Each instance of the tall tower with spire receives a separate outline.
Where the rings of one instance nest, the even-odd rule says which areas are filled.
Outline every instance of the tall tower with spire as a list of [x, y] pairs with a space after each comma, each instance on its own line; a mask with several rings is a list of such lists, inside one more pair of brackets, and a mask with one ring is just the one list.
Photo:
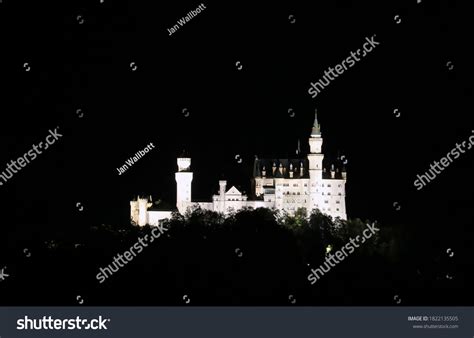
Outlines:
[[315, 208], [320, 208], [320, 198], [318, 198], [321, 184], [323, 177], [323, 163], [324, 155], [322, 152], [322, 146], [323, 140], [322, 138], [316, 110], [315, 117], [310, 137], [309, 139], [310, 153], [307, 155], [309, 163], [310, 189], [310, 197], [308, 201], [308, 210], [311, 210]]

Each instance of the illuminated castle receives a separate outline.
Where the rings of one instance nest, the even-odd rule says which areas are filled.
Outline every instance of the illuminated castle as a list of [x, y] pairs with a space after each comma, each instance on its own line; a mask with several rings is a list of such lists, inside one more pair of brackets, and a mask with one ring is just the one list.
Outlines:
[[[188, 208], [198, 206], [203, 209], [219, 212], [225, 214], [245, 207], [256, 208], [262, 207], [287, 211], [290, 215], [300, 208], [304, 208], [308, 211], [316, 209], [335, 218], [346, 219], [345, 191], [346, 173], [344, 166], [331, 165], [330, 169], [323, 167], [322, 138], [316, 114], [309, 141], [310, 151], [305, 158], [291, 159], [255, 159], [253, 170], [252, 187], [254, 199], [250, 200], [234, 186], [227, 190], [227, 182], [223, 180], [219, 181], [219, 193], [213, 196], [211, 202], [200, 202], [192, 201], [191, 192], [191, 185], [193, 178], [193, 173], [191, 169], [191, 157], [181, 157], [177, 159], [178, 171], [175, 175], [177, 187], [177, 196], [176, 207], [181, 214], [185, 213]], [[131, 218], [133, 223], [142, 226], [147, 224], [157, 225], [160, 220], [171, 217], [171, 211], [157, 211], [149, 209], [152, 204], [150, 199], [137, 198], [136, 202], [131, 200]]]

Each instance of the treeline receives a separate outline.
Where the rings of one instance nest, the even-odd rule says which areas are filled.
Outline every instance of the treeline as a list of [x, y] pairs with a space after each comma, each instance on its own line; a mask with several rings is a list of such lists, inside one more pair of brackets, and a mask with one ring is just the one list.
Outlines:
[[[3, 262], [11, 276], [0, 284], [3, 305], [235, 305], [388, 305], [429, 304], [432, 289], [446, 289], [451, 281], [435, 280], [439, 265], [421, 269], [410, 259], [417, 247], [405, 244], [402, 227], [377, 224], [379, 231], [342, 262], [333, 268], [312, 286], [308, 280], [311, 270], [323, 263], [329, 248], [334, 252], [362, 233], [372, 221], [333, 219], [315, 209], [307, 218], [305, 209], [299, 209], [294, 217], [269, 209], [245, 209], [227, 216], [197, 208], [184, 215], [174, 214], [172, 219], [163, 223], [166, 232], [142, 249], [135, 257], [101, 284], [96, 277], [100, 270], [111, 264], [116, 256], [123, 253], [146, 236], [150, 236], [154, 228], [147, 226], [142, 228], [130, 225], [116, 226], [105, 225], [88, 227], [61, 228], [49, 233], [37, 231], [38, 237], [31, 237], [32, 229], [17, 229], [9, 233], [10, 247], [27, 246], [31, 256], [18, 251]], [[428, 279], [432, 288], [426, 287]], [[439, 304], [440, 297], [432, 303]]]

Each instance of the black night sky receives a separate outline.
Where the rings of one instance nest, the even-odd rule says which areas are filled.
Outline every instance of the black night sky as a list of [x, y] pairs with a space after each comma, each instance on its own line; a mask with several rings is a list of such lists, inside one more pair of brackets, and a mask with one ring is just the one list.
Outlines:
[[[201, 2], [66, 1], [44, 2], [3, 0], [0, 4], [1, 55], [0, 148], [2, 168], [47, 136], [48, 130], [58, 126], [64, 137], [0, 188], [4, 224], [10, 226], [65, 227], [83, 224], [126, 223], [129, 216], [129, 200], [141, 192], [174, 205], [176, 158], [184, 148], [192, 156], [193, 199], [207, 201], [217, 190], [220, 177], [248, 193], [254, 156], [292, 157], [300, 140], [304, 152], [317, 108], [324, 140], [323, 150], [328, 161], [340, 154], [348, 158], [347, 207], [349, 217], [401, 224], [431, 234], [409, 239], [442, 254], [449, 247], [466, 258], [473, 245], [472, 174], [474, 152], [464, 154], [429, 185], [418, 192], [412, 182], [458, 143], [473, 135], [471, 70], [472, 66], [470, 16], [460, 1], [437, 0], [383, 1], [346, 1], [290, 2], [262, 4], [235, 2], [203, 2], [208, 8], [169, 37], [167, 29]], [[311, 82], [318, 80], [329, 66], [334, 67], [375, 34], [380, 45], [365, 58], [337, 78], [314, 99], [307, 93]], [[120, 177], [115, 169], [152, 141], [157, 147]], [[469, 263], [467, 258], [458, 261], [465, 269]], [[244, 158], [241, 164], [234, 159], [237, 154]], [[76, 203], [82, 203], [84, 210], [79, 212]], [[394, 206], [395, 201], [402, 207], [397, 211]], [[402, 113], [395, 117], [394, 108]]]

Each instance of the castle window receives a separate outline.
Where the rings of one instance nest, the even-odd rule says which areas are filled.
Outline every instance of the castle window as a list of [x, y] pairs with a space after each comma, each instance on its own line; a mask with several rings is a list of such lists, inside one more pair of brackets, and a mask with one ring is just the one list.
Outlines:
[[338, 195], [341, 196], [343, 195], [339, 192]]
[[337, 199], [336, 204], [340, 204], [340, 201], [338, 200]]
[[336, 211], [339, 211], [339, 208], [337, 208]]
[[298, 184], [293, 184], [293, 187], [298, 187]]
[[326, 200], [323, 202], [327, 204], [328, 202], [328, 200]]
[[341, 187], [341, 184], [339, 184], [338, 187]]
[[326, 186], [331, 187], [331, 185], [329, 184]]
[[322, 192], [322, 195], [324, 195], [324, 192]]
[[329, 193], [328, 191], [328, 195], [331, 195], [330, 191]]

